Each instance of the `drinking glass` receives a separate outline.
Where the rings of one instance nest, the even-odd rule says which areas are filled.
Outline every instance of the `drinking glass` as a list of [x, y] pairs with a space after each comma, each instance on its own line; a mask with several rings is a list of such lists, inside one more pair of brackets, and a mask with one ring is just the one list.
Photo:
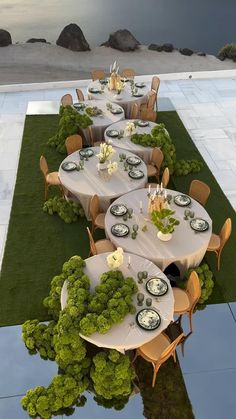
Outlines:
[[168, 204], [170, 204], [172, 200], [172, 195], [171, 194], [167, 194], [167, 200]]
[[119, 138], [122, 138], [124, 135], [124, 130], [120, 130], [119, 133]]
[[147, 298], [146, 300], [146, 304], [149, 308], [152, 304], [152, 298]]
[[189, 214], [190, 218], [194, 218], [195, 213], [193, 212], [195, 211], [189, 211]]
[[123, 154], [121, 153], [119, 153], [119, 158], [120, 160], [118, 161], [122, 162], [123, 160]]
[[84, 160], [81, 160], [79, 164], [80, 164], [80, 167], [82, 171], [84, 167]]
[[84, 160], [84, 156], [80, 154], [80, 161], [83, 161]]
[[190, 210], [186, 209], [184, 212], [185, 218], [184, 216], [185, 221], [186, 219], [187, 221], [190, 214]]
[[138, 306], [142, 306], [143, 304], [144, 298], [144, 294], [142, 293], [138, 293], [137, 296]]
[[141, 283], [139, 284], [143, 283], [143, 273], [144, 272], [140, 271], [137, 273], [138, 279], [138, 283]]
[[124, 170], [127, 171], [128, 170], [128, 166], [129, 166], [127, 162], [125, 160], [124, 165]]
[[137, 235], [137, 233], [136, 232], [132, 232], [131, 234], [131, 238], [134, 239], [136, 239]]
[[124, 214], [123, 216], [123, 220], [126, 221], [127, 221], [128, 217], [128, 214]]
[[138, 224], [134, 224], [132, 228], [135, 233], [137, 233], [139, 229], [139, 225]]
[[128, 208], [127, 210], [129, 218], [132, 218], [133, 210], [132, 208]]
[[143, 271], [143, 279], [147, 279], [148, 276], [148, 272], [147, 271]]

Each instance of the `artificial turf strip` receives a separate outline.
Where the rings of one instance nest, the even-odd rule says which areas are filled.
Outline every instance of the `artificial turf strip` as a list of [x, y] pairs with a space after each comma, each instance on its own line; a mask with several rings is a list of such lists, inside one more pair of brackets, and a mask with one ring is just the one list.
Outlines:
[[207, 183], [211, 189], [211, 193], [208, 201], [206, 205], [206, 209], [213, 221], [213, 232], [218, 234], [226, 218], [231, 217], [233, 227], [231, 237], [226, 244], [221, 256], [221, 267], [219, 273], [217, 270], [217, 264], [216, 255], [212, 252], [206, 252], [205, 259], [213, 272], [215, 280], [215, 286], [212, 294], [207, 303], [219, 303], [236, 301], [236, 283], [235, 278], [236, 270], [235, 265], [236, 247], [235, 243], [236, 219], [236, 214], [230, 203], [224, 194], [207, 165], [202, 158], [199, 152], [185, 128], [176, 112], [171, 111], [169, 112], [162, 112], [158, 113], [158, 123], [163, 122], [166, 126], [175, 145], [178, 159], [197, 159], [203, 161], [204, 165], [200, 172], [196, 174], [192, 174], [185, 176], [171, 176], [176, 190], [186, 193], [188, 193], [190, 183], [194, 179], [198, 179]]
[[[47, 320], [47, 315], [42, 304], [43, 298], [48, 294], [51, 278], [61, 270], [62, 263], [73, 255], [78, 254], [85, 258], [88, 254], [88, 241], [85, 228], [87, 224], [86, 219], [81, 219], [77, 222], [69, 225], [64, 223], [58, 216], [50, 216], [42, 212], [43, 194], [44, 187], [42, 176], [39, 169], [39, 158], [42, 153], [47, 157], [50, 171], [57, 170], [63, 156], [46, 145], [48, 138], [55, 133], [58, 123], [58, 116], [27, 116], [24, 131], [19, 165], [6, 245], [1, 274], [0, 287], [1, 298], [0, 313], [0, 325], [8, 325], [19, 324], [28, 319], [37, 318], [41, 320]], [[199, 178], [208, 183], [212, 192], [206, 208], [213, 219], [214, 230], [218, 231], [226, 217], [231, 216], [234, 226], [236, 222], [235, 212], [222, 192], [207, 166], [205, 165], [199, 174], [172, 178], [177, 190], [187, 192], [190, 183], [193, 178]], [[216, 284], [210, 302], [214, 303], [219, 302], [232, 301], [236, 300], [236, 284], [233, 278], [235, 249], [232, 238], [226, 245], [222, 255], [222, 266], [219, 274], [216, 270], [216, 259], [214, 254], [207, 253], [206, 259], [214, 273], [216, 278]], [[176, 146], [178, 158], [196, 158], [201, 159], [200, 155], [184, 127], [176, 112], [159, 112], [158, 117], [158, 122], [164, 122]], [[95, 238], [99, 238], [98, 230]]]

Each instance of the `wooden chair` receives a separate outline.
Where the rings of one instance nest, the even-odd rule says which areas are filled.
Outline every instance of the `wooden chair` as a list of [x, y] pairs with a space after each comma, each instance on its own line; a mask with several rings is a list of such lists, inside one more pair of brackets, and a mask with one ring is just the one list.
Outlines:
[[152, 77], [151, 90], [153, 90], [157, 93], [155, 94], [158, 94], [158, 92], [160, 84], [160, 80], [158, 76], [154, 76]]
[[67, 152], [68, 156], [69, 155], [76, 151], [81, 149], [83, 145], [83, 141], [81, 136], [77, 134], [73, 135], [72, 135], [66, 138], [65, 144]]
[[89, 132], [90, 144], [92, 147], [96, 146], [100, 146], [101, 141], [96, 141], [94, 138], [93, 129], [92, 131], [92, 126], [89, 126], [88, 128]]
[[107, 252], [112, 252], [116, 250], [115, 246], [112, 243], [109, 239], [102, 239], [95, 242], [89, 228], [87, 227], [88, 236], [89, 236], [90, 247], [90, 251], [89, 256], [93, 256], [99, 254]]
[[208, 185], [205, 183], [199, 180], [193, 180], [190, 185], [189, 192], [189, 196], [198, 201], [201, 205], [205, 206], [206, 203], [209, 197], [211, 191]]
[[60, 180], [58, 176], [58, 172], [49, 172], [47, 162], [44, 156], [42, 155], [40, 158], [40, 169], [44, 177], [45, 187], [44, 199], [46, 202], [48, 194], [48, 190], [50, 186], [59, 186], [61, 190], [61, 185]]
[[179, 315], [181, 320], [182, 314], [187, 314], [189, 317], [190, 325], [190, 329], [192, 333], [192, 317], [194, 309], [201, 295], [201, 287], [198, 275], [195, 271], [192, 271], [187, 282], [186, 290], [183, 290], [177, 287], [173, 288], [174, 300], [174, 314]]
[[164, 157], [162, 152], [160, 149], [160, 148], [155, 147], [152, 152], [150, 164], [147, 164], [147, 173], [148, 177], [151, 177], [156, 176], [158, 181], [159, 181], [160, 170]]
[[145, 121], [149, 121], [156, 122], [157, 116], [157, 115], [156, 111], [155, 111], [151, 109], [143, 108], [144, 109], [140, 110], [140, 119]]
[[170, 178], [170, 174], [169, 169], [170, 168], [166, 167], [163, 172], [161, 182], [163, 184], [163, 188], [167, 188]]
[[128, 78], [134, 78], [135, 76], [135, 71], [133, 69], [129, 68], [125, 68], [125, 70], [124, 68], [121, 74], [121, 77]]
[[155, 385], [156, 378], [158, 371], [162, 364], [166, 361], [172, 356], [176, 363], [176, 348], [179, 343], [185, 334], [180, 334], [172, 343], [169, 338], [165, 333], [161, 333], [155, 338], [149, 342], [136, 349], [134, 360], [140, 355], [147, 361], [152, 363], [154, 371], [153, 372], [152, 387], [156, 386]]
[[79, 101], [84, 101], [85, 100], [83, 92], [78, 88], [76, 90], [77, 97]]
[[[165, 332], [172, 342], [179, 336], [184, 333], [181, 323], [180, 318], [179, 318], [175, 321], [170, 323], [166, 330], [165, 331]], [[182, 356], [184, 356], [184, 354], [185, 344], [187, 340], [192, 334], [191, 330], [187, 335], [184, 335], [182, 339], [179, 341], [178, 346], [180, 345], [181, 347]]]
[[71, 95], [72, 94], [65, 94], [61, 99], [61, 105], [64, 106], [69, 106], [73, 105], [73, 99]]
[[139, 118], [139, 113], [140, 109], [138, 104], [137, 103], [133, 103], [131, 109], [130, 119], [135, 119]]
[[157, 94], [156, 93], [154, 90], [150, 90], [152, 91], [149, 91], [147, 101], [140, 106], [140, 111], [142, 111], [146, 109], [150, 110], [154, 110], [155, 107]]
[[220, 268], [221, 253], [226, 243], [230, 237], [232, 230], [232, 223], [231, 218], [227, 218], [219, 234], [220, 235], [212, 234], [211, 237], [207, 250], [208, 251], [212, 251], [216, 253], [217, 259], [217, 268], [219, 272]]
[[93, 81], [103, 79], [105, 79], [105, 74], [104, 70], [98, 69], [95, 70], [91, 72], [91, 77]]
[[89, 212], [91, 217], [92, 225], [92, 234], [94, 234], [94, 232], [97, 228], [104, 229], [105, 227], [105, 213], [100, 210], [99, 198], [96, 194], [91, 198], [89, 206]]

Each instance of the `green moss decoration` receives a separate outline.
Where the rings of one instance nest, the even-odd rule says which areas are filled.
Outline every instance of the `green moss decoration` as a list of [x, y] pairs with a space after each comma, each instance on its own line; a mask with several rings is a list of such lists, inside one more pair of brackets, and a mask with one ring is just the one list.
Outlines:
[[84, 212], [83, 208], [79, 202], [68, 201], [63, 198], [63, 197], [56, 196], [46, 201], [43, 206], [43, 211], [49, 214], [50, 215], [57, 213], [62, 220], [66, 223], [70, 223], [75, 222], [77, 221], [79, 217], [84, 217]]
[[51, 146], [56, 148], [60, 153], [65, 154], [66, 152], [65, 141], [68, 136], [76, 134], [82, 129], [85, 129], [94, 123], [92, 121], [86, 113], [81, 113], [77, 111], [71, 106], [61, 106], [60, 108], [59, 115], [60, 117], [58, 129], [55, 135], [49, 139], [47, 144]]
[[204, 263], [197, 268], [189, 269], [186, 274], [187, 279], [192, 271], [196, 271], [199, 277], [201, 288], [201, 296], [199, 300], [199, 305], [205, 304], [208, 299], [212, 293], [214, 287], [213, 274], [208, 265], [208, 264]]

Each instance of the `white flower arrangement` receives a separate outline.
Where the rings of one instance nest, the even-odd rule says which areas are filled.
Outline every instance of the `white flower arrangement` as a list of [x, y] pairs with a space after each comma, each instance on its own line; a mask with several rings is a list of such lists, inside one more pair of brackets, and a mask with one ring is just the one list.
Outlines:
[[116, 152], [110, 143], [101, 143], [100, 146], [100, 151], [98, 155], [97, 153], [97, 157], [99, 158], [99, 163], [104, 163]]
[[132, 135], [136, 132], [136, 128], [134, 123], [132, 122], [127, 122], [124, 132], [124, 136], [127, 137]]
[[108, 166], [107, 164], [108, 174], [111, 175], [117, 171], [118, 170], [118, 166], [117, 162], [109, 162]]
[[114, 269], [120, 267], [123, 263], [124, 256], [123, 255], [123, 249], [119, 247], [118, 246], [117, 250], [107, 256], [107, 264], [110, 269]]

